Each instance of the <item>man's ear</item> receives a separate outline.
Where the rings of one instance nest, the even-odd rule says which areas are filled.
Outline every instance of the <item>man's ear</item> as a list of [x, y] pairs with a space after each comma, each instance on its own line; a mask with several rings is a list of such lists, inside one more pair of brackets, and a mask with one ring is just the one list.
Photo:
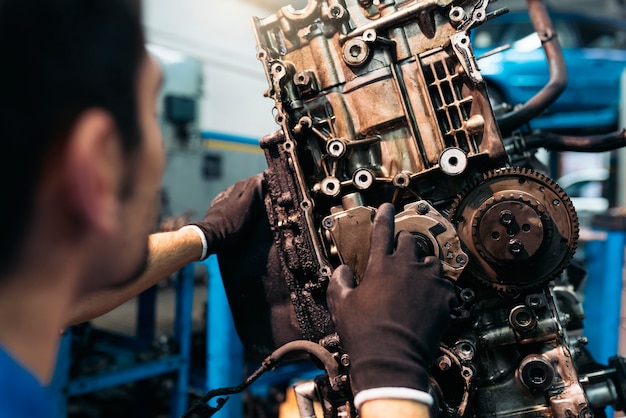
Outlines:
[[93, 228], [104, 234], [113, 234], [119, 227], [120, 191], [125, 174], [124, 158], [114, 119], [108, 112], [98, 109], [91, 109], [82, 113], [76, 121], [67, 139], [64, 160], [64, 173], [66, 188], [72, 211], [79, 216], [86, 227]]

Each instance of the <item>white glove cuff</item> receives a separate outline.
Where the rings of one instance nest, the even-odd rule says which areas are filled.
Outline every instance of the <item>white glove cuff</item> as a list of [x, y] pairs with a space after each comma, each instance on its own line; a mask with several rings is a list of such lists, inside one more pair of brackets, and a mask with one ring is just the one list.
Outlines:
[[359, 410], [363, 403], [371, 400], [386, 399], [398, 399], [411, 400], [431, 406], [433, 403], [433, 398], [429, 393], [415, 389], [400, 387], [383, 387], [377, 388], [367, 389], [359, 392], [355, 395], [354, 400], [355, 407]]
[[194, 225], [186, 225], [181, 228], [178, 230], [191, 229], [197, 232], [201, 240], [202, 244], [202, 253], [200, 258], [199, 261], [202, 261], [206, 259], [208, 255], [207, 253], [208, 251], [208, 243], [206, 237], [204, 233], [198, 226]]

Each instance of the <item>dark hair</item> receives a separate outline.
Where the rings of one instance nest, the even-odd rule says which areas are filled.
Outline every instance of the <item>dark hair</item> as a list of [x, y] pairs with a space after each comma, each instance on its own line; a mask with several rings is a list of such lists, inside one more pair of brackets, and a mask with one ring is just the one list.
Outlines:
[[33, 211], [34, 194], [42, 172], [42, 168], [54, 149], [61, 145], [80, 114], [88, 108], [101, 108], [109, 112], [115, 120], [125, 151], [130, 154], [140, 142], [137, 109], [136, 85], [140, 66], [145, 53], [144, 39], [141, 24], [139, 0], [0, 0], [0, 153], [4, 161], [0, 162], [0, 179], [2, 198], [0, 217], [3, 226], [0, 241], [0, 276], [8, 273], [21, 248], [21, 240], [27, 232]]

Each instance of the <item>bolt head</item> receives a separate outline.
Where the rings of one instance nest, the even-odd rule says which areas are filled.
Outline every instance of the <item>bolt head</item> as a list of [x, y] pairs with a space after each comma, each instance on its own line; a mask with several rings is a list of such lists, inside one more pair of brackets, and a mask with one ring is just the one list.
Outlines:
[[452, 365], [451, 359], [447, 356], [442, 356], [438, 358], [437, 363], [438, 366], [440, 370], [444, 371], [450, 369]]
[[514, 239], [516, 240], [511, 240], [509, 243], [509, 251], [512, 255], [517, 256], [521, 255], [524, 249], [524, 244], [520, 240]]
[[417, 207], [417, 210], [419, 214], [425, 214], [429, 212], [429, 206], [425, 203], [419, 203]]
[[500, 220], [501, 224], [506, 226], [511, 225], [515, 221], [515, 217], [511, 211], [509, 210], [504, 210], [500, 212]]
[[348, 367], [350, 364], [350, 359], [348, 355], [349, 354], [343, 354], [341, 357], [340, 361], [343, 366]]

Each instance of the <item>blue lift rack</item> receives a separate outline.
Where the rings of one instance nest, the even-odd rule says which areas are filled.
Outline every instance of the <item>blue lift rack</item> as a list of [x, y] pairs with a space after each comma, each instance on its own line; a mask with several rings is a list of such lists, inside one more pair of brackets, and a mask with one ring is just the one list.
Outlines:
[[[584, 285], [583, 296], [584, 294], [583, 307], [585, 313], [584, 328], [584, 334], [589, 340], [587, 347], [596, 362], [607, 365], [609, 358], [618, 354], [621, 314], [624, 260], [624, 253], [626, 246], [626, 217], [608, 215], [596, 215], [592, 221], [593, 229], [603, 235], [604, 239], [591, 240], [585, 243], [584, 251], [587, 270], [587, 278]], [[606, 418], [612, 418], [614, 414], [612, 407], [606, 407]]]
[[[179, 418], [188, 409], [188, 398], [191, 338], [191, 329], [194, 277], [194, 265], [190, 264], [177, 272], [174, 329], [174, 338], [178, 345], [177, 353], [141, 361], [132, 356], [126, 356], [135, 360], [134, 364], [109, 370], [103, 370], [93, 375], [70, 378], [71, 354], [71, 327], [61, 339], [55, 375], [49, 388], [57, 399], [57, 417], [67, 417], [68, 398], [98, 391], [120, 385], [166, 374], [174, 374], [175, 383], [172, 390], [170, 413], [171, 418]], [[134, 337], [110, 335], [113, 339], [120, 355], [126, 350], [132, 350], [142, 347], [147, 347], [154, 342], [156, 294], [156, 288], [152, 287], [138, 296], [137, 331]]]

